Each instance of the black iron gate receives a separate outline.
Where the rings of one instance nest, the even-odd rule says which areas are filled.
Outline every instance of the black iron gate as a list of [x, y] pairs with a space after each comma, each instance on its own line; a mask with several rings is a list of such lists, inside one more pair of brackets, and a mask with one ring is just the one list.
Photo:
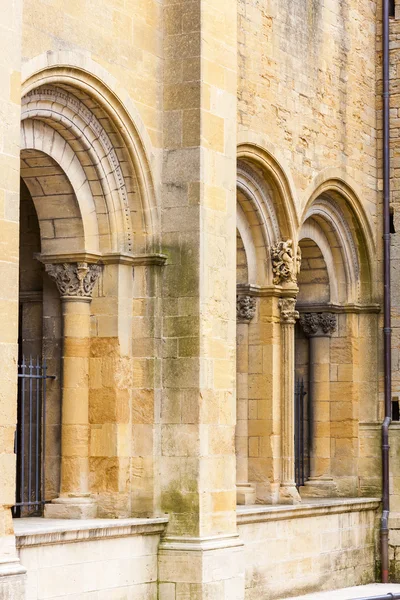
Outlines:
[[305, 388], [303, 379], [297, 379], [295, 385], [295, 473], [295, 481], [297, 487], [303, 486], [305, 482], [308, 478], [310, 473], [310, 436], [311, 428], [310, 407], [306, 400], [307, 395]]
[[35, 359], [22, 357], [21, 362], [18, 366], [18, 418], [15, 439], [15, 447], [17, 471], [16, 476], [16, 500], [13, 510], [13, 517], [41, 515], [45, 501], [44, 485], [45, 481], [45, 443], [46, 429], [45, 425], [46, 405], [46, 380], [56, 378], [47, 375], [46, 361], [40, 362], [39, 358]]

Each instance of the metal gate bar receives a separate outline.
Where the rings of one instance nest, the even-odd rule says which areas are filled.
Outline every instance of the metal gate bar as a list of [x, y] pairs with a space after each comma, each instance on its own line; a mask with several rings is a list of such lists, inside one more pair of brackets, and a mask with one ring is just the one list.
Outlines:
[[304, 380], [297, 379], [295, 386], [295, 396], [294, 400], [295, 404], [295, 481], [297, 487], [303, 486], [309, 475], [309, 424], [306, 431], [305, 423], [307, 422], [309, 409], [305, 412], [304, 399], [307, 394], [304, 388]]
[[47, 374], [47, 367], [45, 359], [41, 365], [39, 357], [34, 361], [31, 356], [28, 362], [24, 355], [18, 368], [18, 421], [15, 440], [15, 451], [17, 455], [17, 476], [16, 499], [13, 509], [13, 517], [21, 516], [21, 509], [25, 507], [42, 511], [45, 500], [45, 473], [46, 413], [46, 380], [56, 378]]

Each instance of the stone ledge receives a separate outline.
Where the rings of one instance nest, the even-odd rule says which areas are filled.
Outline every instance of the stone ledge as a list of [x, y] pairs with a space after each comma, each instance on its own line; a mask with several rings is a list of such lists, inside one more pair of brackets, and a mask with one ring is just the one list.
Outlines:
[[163, 533], [168, 522], [167, 516], [147, 519], [104, 519], [74, 520], [33, 518], [19, 519], [14, 519], [14, 528], [17, 548], [65, 543], [81, 542], [109, 538], [113, 538], [142, 535], [155, 535]]
[[214, 536], [201, 538], [193, 537], [186, 537], [170, 536], [161, 540], [160, 547], [160, 551], [172, 550], [188, 552], [188, 551], [201, 552], [213, 550], [241, 547], [245, 544], [240, 540], [238, 533], [229, 535]]
[[296, 505], [242, 506], [237, 506], [237, 524], [240, 525], [254, 523], [274, 521], [289, 519], [306, 518], [326, 515], [374, 510], [375, 511], [380, 508], [381, 500], [378, 498], [341, 498], [339, 499], [317, 499]]

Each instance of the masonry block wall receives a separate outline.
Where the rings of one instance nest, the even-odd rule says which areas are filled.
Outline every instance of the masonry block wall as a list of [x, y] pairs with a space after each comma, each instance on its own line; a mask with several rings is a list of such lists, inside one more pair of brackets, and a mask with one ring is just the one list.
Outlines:
[[21, 20], [22, 2], [14, 0], [0, 14], [0, 44], [2, 83], [0, 94], [0, 108], [2, 116], [2, 125], [0, 133], [0, 259], [2, 267], [2, 286], [0, 294], [0, 355], [2, 384], [0, 394], [0, 468], [2, 475], [0, 502], [0, 596], [9, 599], [19, 596], [22, 591], [24, 569], [20, 568], [16, 554], [10, 508], [15, 502], [15, 456], [13, 452], [13, 443], [16, 419], [16, 402], [11, 400], [16, 398], [17, 378], [18, 296], [19, 192], [20, 83], [21, 53]]

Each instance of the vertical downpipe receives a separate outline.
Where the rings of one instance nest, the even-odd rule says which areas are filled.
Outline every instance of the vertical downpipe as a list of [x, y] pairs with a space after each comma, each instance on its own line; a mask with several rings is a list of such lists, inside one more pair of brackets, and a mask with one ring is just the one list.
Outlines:
[[389, 86], [389, 0], [382, 0], [382, 52], [383, 74], [383, 91], [382, 95], [383, 103], [383, 231], [384, 253], [384, 380], [384, 420], [382, 424], [382, 505], [381, 536], [381, 571], [383, 583], [388, 583], [389, 577], [389, 557], [388, 552], [389, 542], [388, 538], [389, 534], [389, 428], [391, 421], [391, 292], [390, 269], [390, 156], [389, 141], [390, 137]]

